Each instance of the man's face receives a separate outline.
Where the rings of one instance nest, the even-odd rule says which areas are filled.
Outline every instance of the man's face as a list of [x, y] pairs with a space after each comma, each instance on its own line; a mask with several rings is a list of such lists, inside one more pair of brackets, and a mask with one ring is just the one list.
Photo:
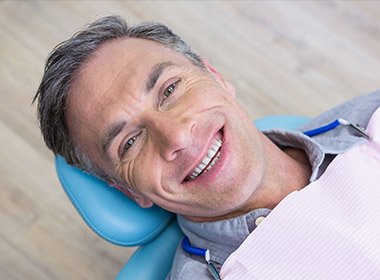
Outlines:
[[150, 201], [170, 211], [182, 214], [190, 218], [222, 216], [237, 211], [245, 206], [253, 196], [253, 192], [262, 184], [265, 165], [260, 133], [253, 127], [250, 118], [235, 99], [232, 87], [220, 77], [196, 66], [183, 56], [157, 43], [141, 39], [128, 38], [110, 41], [102, 46], [86, 63], [80, 70], [74, 83], [68, 101], [66, 121], [72, 138], [98, 166], [130, 187], [133, 191], [133, 195], [140, 204], [147, 206]]

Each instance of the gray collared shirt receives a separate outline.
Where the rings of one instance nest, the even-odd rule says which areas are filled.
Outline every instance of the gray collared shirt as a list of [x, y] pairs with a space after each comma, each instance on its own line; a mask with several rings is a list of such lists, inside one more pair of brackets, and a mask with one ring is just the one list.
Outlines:
[[[312, 182], [321, 176], [336, 155], [346, 151], [355, 145], [366, 141], [347, 126], [340, 126], [332, 130], [312, 138], [306, 136], [302, 132], [322, 126], [333, 121], [338, 118], [343, 118], [362, 127], [366, 127], [372, 114], [380, 105], [380, 90], [366, 95], [355, 98], [341, 105], [334, 108], [315, 118], [297, 131], [290, 131], [277, 129], [264, 131], [265, 135], [279, 147], [291, 147], [305, 150], [313, 170], [309, 181]], [[182, 216], [178, 216], [178, 222], [182, 230], [188, 237], [193, 246], [210, 249], [211, 260], [220, 268], [231, 253], [235, 251], [256, 227], [260, 217], [265, 217], [270, 214], [270, 209], [260, 208], [235, 218], [213, 222], [205, 222], [201, 223], [189, 221]], [[213, 279], [207, 270], [207, 267], [203, 258], [185, 253], [179, 244], [171, 272], [167, 279], [175, 280], [204, 279]]]

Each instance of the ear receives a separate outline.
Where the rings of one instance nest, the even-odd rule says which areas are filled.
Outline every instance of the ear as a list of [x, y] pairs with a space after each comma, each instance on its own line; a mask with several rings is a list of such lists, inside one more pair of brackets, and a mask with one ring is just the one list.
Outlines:
[[153, 202], [145, 198], [139, 194], [128, 188], [124, 187], [122, 187], [113, 183], [109, 183], [109, 185], [117, 189], [127, 196], [128, 197], [136, 202], [140, 207], [145, 208], [149, 208], [153, 206]]
[[233, 96], [235, 97], [236, 94], [234, 86], [224, 79], [224, 78], [209, 62], [206, 58], [202, 58], [202, 61], [207, 71], [214, 76], [216, 80], [220, 83], [223, 88]]

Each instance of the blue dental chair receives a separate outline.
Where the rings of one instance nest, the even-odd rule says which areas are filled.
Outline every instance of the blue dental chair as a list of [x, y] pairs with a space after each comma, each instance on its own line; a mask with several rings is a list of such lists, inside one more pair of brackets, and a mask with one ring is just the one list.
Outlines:
[[[174, 214], [155, 206], [144, 210], [119, 191], [109, 186], [104, 182], [71, 166], [61, 157], [57, 155], [55, 162], [58, 177], [67, 195], [78, 212], [89, 227], [102, 238], [116, 245], [123, 246], [139, 246], [117, 276], [118, 280], [130, 279], [139, 280], [161, 280], [165, 279], [170, 270], [176, 248], [183, 235], [178, 226]], [[255, 121], [256, 127], [261, 130], [276, 128], [289, 129], [295, 129], [306, 123], [309, 119], [305, 117], [291, 116], [270, 116]]]

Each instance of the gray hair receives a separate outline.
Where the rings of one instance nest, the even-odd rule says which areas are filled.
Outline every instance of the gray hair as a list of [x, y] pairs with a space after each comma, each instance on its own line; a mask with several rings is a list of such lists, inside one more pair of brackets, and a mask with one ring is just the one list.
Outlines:
[[124, 37], [145, 39], [157, 42], [183, 55], [191, 61], [197, 66], [204, 68], [204, 64], [198, 55], [192, 51], [186, 43], [177, 35], [172, 32], [169, 28], [162, 24], [153, 22], [148, 22], [129, 27], [123, 18], [119, 16], [112, 15], [100, 18], [82, 30], [76, 33], [69, 39], [56, 46], [47, 58], [43, 77], [33, 101], [38, 100], [37, 110], [40, 127], [44, 140], [48, 148], [52, 150], [54, 154], [62, 156], [69, 164], [73, 165], [106, 181], [115, 181], [117, 178], [112, 178], [93, 163], [81, 150], [73, 141], [69, 134], [65, 119], [66, 103], [70, 90], [70, 86], [75, 79], [75, 75], [90, 56], [103, 44], [107, 41]]

